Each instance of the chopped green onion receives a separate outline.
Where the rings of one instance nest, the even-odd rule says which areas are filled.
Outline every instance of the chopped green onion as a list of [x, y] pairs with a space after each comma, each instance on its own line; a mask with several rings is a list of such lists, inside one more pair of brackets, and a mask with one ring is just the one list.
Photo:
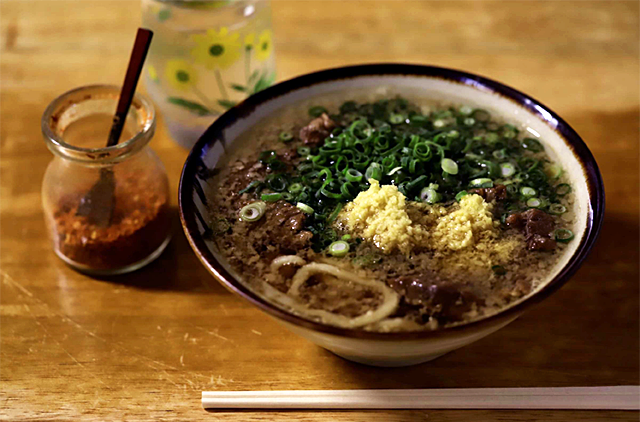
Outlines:
[[[485, 141], [491, 144], [495, 143], [499, 140], [499, 136], [495, 133], [491, 132], [484, 134], [484, 137]], [[502, 151], [500, 150], [496, 151], [495, 150], [493, 154], [495, 158], [501, 159], [505, 157], [496, 157], [496, 153]]]
[[459, 202], [461, 199], [463, 197], [469, 194], [467, 191], [463, 190], [463, 191], [458, 192], [455, 197], [455, 200]]
[[295, 194], [301, 192], [303, 189], [303, 185], [300, 183], [294, 183], [288, 186], [288, 192]]
[[314, 209], [308, 205], [301, 202], [296, 203], [296, 207], [303, 211], [305, 213], [310, 215], [314, 213]]
[[351, 239], [353, 237], [349, 234], [346, 234], [341, 237], [341, 240], [347, 241]]
[[310, 108], [309, 108], [308, 112], [310, 117], [316, 118], [321, 116], [324, 113], [328, 113], [327, 109], [325, 107], [319, 106], [314, 106]]
[[343, 208], [343, 204], [342, 203], [338, 203], [331, 214], [328, 218], [327, 220], [327, 224], [331, 224], [335, 220], [342, 209]]
[[487, 111], [480, 109], [476, 109], [473, 113], [472, 115], [475, 119], [476, 120], [480, 122], [484, 122], [490, 120], [491, 116]]
[[542, 144], [537, 140], [532, 138], [524, 138], [522, 142], [522, 148], [534, 152], [540, 152], [544, 150], [544, 148]]
[[273, 171], [277, 171], [284, 168], [286, 166], [285, 165], [282, 161], [275, 159], [273, 159], [267, 164], [268, 168], [272, 170]]
[[346, 170], [345, 174], [344, 174], [346, 179], [351, 182], [357, 183], [357, 182], [361, 181], [363, 176], [361, 172], [355, 169], [350, 168]]
[[506, 153], [504, 149], [500, 149], [502, 150], [497, 150], [492, 153], [493, 157], [497, 159], [501, 160], [506, 158]]
[[501, 176], [501, 167], [496, 163], [492, 161], [482, 160], [484, 161], [480, 161], [480, 165], [487, 170], [488, 174], [489, 177], [493, 179], [498, 178]]
[[549, 207], [549, 213], [556, 215], [560, 215], [566, 213], [568, 209], [564, 206], [560, 204], [551, 204]]
[[419, 142], [414, 145], [413, 150], [413, 156], [420, 160], [427, 161], [430, 159], [432, 154], [430, 146], [425, 142]]
[[283, 174], [272, 174], [265, 179], [269, 188], [277, 192], [281, 192], [285, 190], [288, 184], [287, 177]]
[[493, 187], [493, 182], [491, 179], [487, 178], [476, 178], [478, 179], [474, 179], [469, 182], [469, 186], [476, 188], [489, 188]]
[[563, 173], [563, 171], [562, 167], [558, 164], [553, 163], [555, 164], [550, 165], [545, 168], [545, 172], [548, 177], [554, 179], [559, 179]]
[[241, 195], [254, 189], [262, 185], [262, 182], [257, 180], [252, 180], [254, 181], [250, 182], [248, 186], [238, 192]]
[[340, 257], [344, 256], [348, 254], [350, 248], [349, 244], [345, 241], [341, 240], [333, 242], [329, 246], [329, 254], [336, 257]]
[[264, 215], [266, 208], [266, 203], [259, 201], [258, 202], [254, 202], [247, 205], [243, 207], [240, 211], [240, 217], [243, 221], [248, 222], [253, 222], [258, 220]]
[[380, 181], [382, 177], [382, 169], [380, 165], [380, 164], [373, 162], [367, 169], [365, 173], [365, 179], [367, 180], [374, 179]]
[[[312, 214], [304, 226], [313, 233], [312, 247], [315, 252], [324, 251], [335, 238], [330, 236], [330, 225], [340, 211], [339, 207], [369, 188], [369, 180], [375, 179], [382, 185], [393, 184], [409, 200], [437, 203], [455, 198], [459, 202], [472, 188], [492, 188], [496, 183], [505, 184], [509, 199], [497, 215], [503, 215], [534, 207], [556, 215], [566, 212], [569, 207], [561, 205], [560, 197], [572, 191], [568, 184], [558, 184], [563, 171], [560, 166], [549, 162], [547, 157], [537, 154], [545, 149], [538, 139], [526, 138], [516, 126], [494, 122], [488, 111], [467, 106], [418, 112], [418, 108], [401, 99], [389, 99], [362, 104], [351, 101], [341, 105], [338, 116], [331, 116], [338, 126], [317, 146], [295, 144], [300, 161], [293, 167], [276, 151], [263, 151], [259, 158], [267, 171], [267, 175], [239, 192], [250, 192], [252, 196], [263, 197], [265, 201], [285, 200]], [[275, 135], [282, 142], [290, 142], [299, 138], [289, 129]], [[308, 110], [315, 119], [328, 111], [325, 107], [316, 106]]]
[[553, 233], [555, 240], [562, 243], [567, 243], [570, 241], [574, 238], [574, 234], [571, 230], [565, 229], [556, 229]]
[[530, 187], [523, 187], [520, 189], [520, 193], [525, 197], [533, 197], [537, 194], [536, 190]]
[[271, 202], [275, 202], [281, 199], [282, 195], [281, 193], [266, 193], [261, 195], [261, 199], [264, 201]]
[[434, 185], [432, 184], [427, 187], [423, 188], [420, 194], [420, 199], [424, 202], [425, 202], [429, 204], [433, 204], [438, 202], [441, 201], [442, 197], [433, 187]]
[[292, 140], [293, 139], [293, 135], [289, 132], [281, 132], [279, 136], [279, 140], [286, 143]]
[[308, 147], [298, 147], [297, 150], [298, 155], [303, 156], [303, 157], [308, 155], [311, 153], [311, 149]]
[[409, 118], [411, 126], [420, 127], [424, 125], [428, 120], [429, 119], [425, 116], [421, 115], [414, 115]]
[[561, 184], [557, 185], [555, 189], [556, 194], [560, 196], [564, 196], [568, 194], [572, 191], [571, 185], [564, 183]]
[[268, 164], [277, 159], [277, 155], [275, 151], [271, 150], [267, 150], [269, 151], [262, 151], [259, 156], [259, 161], [264, 164]]
[[342, 195], [343, 200], [344, 199], [349, 199], [353, 198], [357, 195], [359, 191], [357, 187], [351, 182], [346, 182], [345, 184], [344, 182], [340, 188]]
[[395, 174], [397, 172], [402, 170], [402, 166], [399, 166], [394, 168], [387, 173], [387, 176], [391, 176]]
[[516, 171], [516, 170], [513, 164], [509, 163], [501, 163], [500, 165], [501, 173], [502, 177], [510, 177], [514, 175]]
[[396, 125], [402, 123], [406, 120], [406, 117], [400, 114], [391, 114], [389, 118], [389, 122], [392, 124]]
[[451, 159], [447, 158], [441, 160], [441, 166], [442, 170], [449, 174], [454, 175], [458, 174], [458, 166], [456, 162]]
[[537, 198], [533, 197], [535, 198], [530, 198], [526, 201], [526, 205], [531, 208], [539, 208], [542, 206], [543, 202], [538, 198]]
[[320, 189], [320, 193], [326, 197], [332, 199], [342, 199], [343, 197], [342, 193], [338, 193], [332, 192], [325, 187], [323, 187]]
[[516, 137], [518, 132], [517, 128], [511, 125], [504, 125], [502, 129], [502, 136], [507, 139], [512, 139]]
[[501, 276], [506, 274], [507, 273], [506, 269], [502, 266], [498, 265], [494, 265], [493, 267], [492, 265], [492, 269], [495, 274]]

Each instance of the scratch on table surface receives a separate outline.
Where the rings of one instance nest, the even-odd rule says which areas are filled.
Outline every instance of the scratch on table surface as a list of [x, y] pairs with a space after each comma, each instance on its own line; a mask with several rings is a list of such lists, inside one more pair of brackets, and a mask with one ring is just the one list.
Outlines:
[[221, 386], [225, 387], [224, 386], [228, 385], [228, 383], [232, 383], [235, 381], [232, 379], [225, 379], [220, 375], [217, 376], [217, 378], [212, 375], [210, 379], [210, 385]]
[[257, 335], [261, 336], [262, 334], [262, 333], [256, 330], [252, 329], [251, 332]]
[[4, 271], [0, 270], [0, 275], [2, 278], [3, 282], [18, 289], [28, 296], [33, 298], [33, 294], [26, 288], [19, 283], [19, 282], [15, 280]]
[[186, 341], [188, 339], [189, 335], [188, 331], [187, 333], [185, 333], [183, 340]]
[[80, 367], [92, 377], [102, 384], [106, 385], [102, 380], [90, 371], [67, 350], [55, 337], [50, 334], [48, 330], [37, 318], [30, 310], [29, 305], [24, 305], [24, 306], [31, 316], [34, 322], [45, 334], [45, 336], [50, 338], [74, 363]]
[[214, 331], [207, 330], [201, 327], [196, 327], [196, 328], [209, 334], [215, 337], [223, 340], [226, 341], [232, 342], [232, 341], [225, 337], [219, 334], [218, 333], [218, 329], [214, 329], [216, 330]]
[[184, 354], [180, 356], [180, 362], [181, 366], [185, 367], [183, 366], [185, 366], [184, 361]]
[[[4, 271], [0, 270], [0, 275], [2, 282], [16, 288], [22, 294], [29, 297], [44, 309], [48, 310], [47, 317], [59, 317], [61, 321], [70, 324], [86, 334], [107, 345], [114, 350], [118, 350], [128, 356], [132, 356], [138, 358], [144, 365], [165, 375], [166, 379], [178, 388], [181, 385], [172, 380], [166, 369], [180, 371], [176, 367], [153, 359], [129, 349], [119, 342], [108, 341], [62, 313], [56, 312], [51, 310], [48, 304], [37, 297], [31, 292], [11, 277]], [[62, 349], [77, 366], [82, 368], [87, 371], [90, 375], [102, 384], [106, 385], [103, 381], [89, 370], [55, 339], [37, 319], [30, 306], [23, 303], [24, 308], [29, 314], [35, 322], [45, 334], [42, 339], [42, 344], [45, 344], [48, 336], [56, 345]], [[209, 334], [226, 341], [232, 341], [220, 335], [216, 332], [205, 330], [199, 327], [198, 328]], [[197, 376], [207, 378], [204, 374], [193, 373], [189, 376]], [[179, 378], [186, 379], [182, 374]], [[171, 334], [171, 329], [166, 331]], [[181, 386], [186, 390], [186, 385]]]
[[226, 316], [228, 316], [229, 315], [227, 310], [224, 304], [220, 304], [219, 306], [222, 311], [225, 315]]
[[[162, 380], [166, 380], [170, 382], [172, 384], [177, 387], [180, 387], [180, 385], [172, 380], [170, 375], [169, 375], [167, 371], [163, 370], [160, 370], [159, 373], [158, 379]], [[165, 376], [165, 378], [162, 377], [162, 374], [166, 375]]]

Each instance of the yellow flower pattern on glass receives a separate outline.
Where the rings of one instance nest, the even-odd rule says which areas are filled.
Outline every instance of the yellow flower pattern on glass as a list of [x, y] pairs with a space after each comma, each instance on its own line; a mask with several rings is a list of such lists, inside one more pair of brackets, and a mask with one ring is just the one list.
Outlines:
[[196, 71], [187, 61], [180, 59], [175, 59], [167, 62], [165, 69], [165, 76], [170, 85], [177, 90], [187, 90], [197, 83], [197, 75]]
[[149, 78], [153, 81], [156, 82], [160, 81], [159, 80], [157, 72], [154, 66], [153, 65], [149, 65], [147, 70]]
[[244, 44], [245, 50], [249, 51], [253, 49], [254, 48], [255, 40], [255, 35], [254, 33], [250, 33], [245, 36], [244, 40]]
[[259, 36], [258, 41], [255, 48], [256, 52], [256, 56], [258, 60], [263, 61], [267, 60], [271, 54], [273, 50], [272, 33], [270, 30], [264, 30]]
[[191, 54], [196, 62], [210, 69], [217, 68], [225, 69], [231, 66], [241, 55], [240, 51], [242, 46], [240, 42], [238, 33], [229, 33], [227, 28], [222, 27], [219, 32], [211, 29], [202, 35], [194, 35], [190, 38], [196, 43], [196, 47], [191, 50]]

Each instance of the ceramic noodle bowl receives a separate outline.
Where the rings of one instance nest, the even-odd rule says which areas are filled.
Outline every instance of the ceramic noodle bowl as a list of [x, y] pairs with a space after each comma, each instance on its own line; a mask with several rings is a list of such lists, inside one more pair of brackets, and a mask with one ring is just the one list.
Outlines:
[[[190, 244], [205, 267], [224, 286], [252, 303], [295, 333], [349, 360], [376, 366], [404, 366], [428, 361], [486, 336], [512, 322], [530, 306], [539, 302], [561, 287], [577, 270], [591, 250], [601, 226], [604, 210], [604, 190], [601, 176], [593, 156], [577, 133], [558, 115], [535, 99], [502, 84], [476, 75], [449, 69], [427, 66], [392, 64], [381, 64], [338, 68], [305, 75], [276, 85], [247, 99], [221, 116], [202, 136], [194, 147], [185, 164], [180, 185], [179, 200], [182, 224]], [[285, 303], [269, 299], [241, 279], [220, 254], [209, 235], [208, 209], [212, 204], [210, 193], [211, 174], [227, 158], [227, 154], [249, 129], [286, 107], [324, 96], [360, 90], [378, 91], [381, 87], [402, 95], [485, 109], [492, 114], [517, 123], [542, 142], [550, 159], [561, 165], [573, 189], [575, 218], [573, 226], [575, 237], [568, 245], [544, 282], [536, 286], [532, 292], [506, 306], [499, 311], [469, 322], [422, 331], [381, 332], [339, 327], [303, 317], [289, 310]]]

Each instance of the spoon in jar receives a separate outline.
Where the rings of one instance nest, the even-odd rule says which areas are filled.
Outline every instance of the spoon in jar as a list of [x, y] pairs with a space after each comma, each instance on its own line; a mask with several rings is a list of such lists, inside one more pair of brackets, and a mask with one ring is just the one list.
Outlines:
[[[128, 113], [152, 38], [154, 32], [143, 28], [138, 28], [136, 37], [118, 102], [106, 147], [111, 147], [118, 143], [124, 127]], [[111, 220], [115, 203], [115, 182], [113, 170], [109, 168], [101, 168], [98, 180], [81, 200], [76, 215], [87, 217], [90, 223], [102, 227], [108, 226]]]

